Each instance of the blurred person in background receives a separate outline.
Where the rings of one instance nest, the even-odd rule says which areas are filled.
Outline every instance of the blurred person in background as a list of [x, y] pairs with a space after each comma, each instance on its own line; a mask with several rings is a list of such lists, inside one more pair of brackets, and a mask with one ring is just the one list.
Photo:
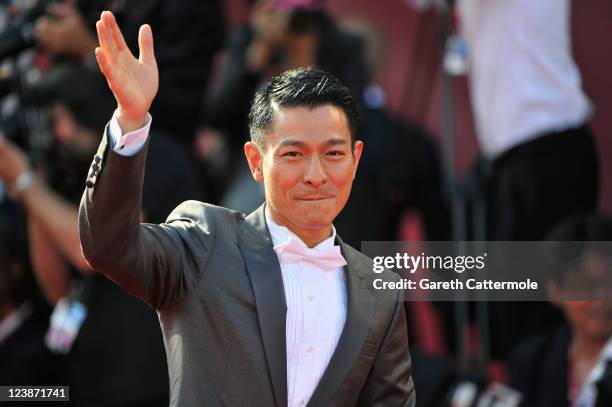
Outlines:
[[[336, 220], [336, 224], [350, 244], [358, 246], [364, 241], [382, 241], [401, 240], [406, 222], [415, 225], [414, 233], [418, 233], [418, 238], [426, 240], [450, 240], [450, 225], [448, 201], [444, 195], [438, 148], [432, 135], [422, 127], [411, 121], [401, 120], [389, 111], [384, 90], [376, 81], [380, 67], [385, 59], [385, 52], [382, 36], [376, 29], [365, 21], [346, 20], [341, 22], [341, 28], [362, 40], [365, 64], [364, 75], [365, 82], [361, 102], [359, 137], [368, 145], [367, 152], [363, 155], [352, 192], [351, 199]], [[352, 64], [352, 60], [345, 60], [344, 64]]]
[[[570, 0], [544, 0], [540, 1], [518, 0], [491, 3], [486, 0], [458, 0], [458, 7], [462, 37], [467, 42], [471, 96], [479, 143], [483, 157], [491, 163], [492, 172], [486, 186], [489, 195], [488, 216], [488, 238], [494, 240], [539, 240], [560, 221], [575, 213], [595, 210], [598, 203], [598, 159], [593, 136], [589, 124], [592, 111], [591, 105], [581, 86], [580, 72], [572, 57], [570, 23]], [[568, 190], [572, 196], [568, 199]]]
[[[154, 311], [134, 298], [101, 275], [91, 271], [81, 254], [77, 222], [77, 205], [90, 164], [108, 117], [113, 111], [112, 99], [102, 79], [96, 73], [78, 65], [61, 65], [52, 71], [44, 82], [50, 99], [55, 139], [48, 153], [46, 168], [32, 169], [24, 152], [5, 138], [0, 140], [0, 178], [14, 197], [25, 209], [28, 222], [31, 261], [38, 281], [50, 304], [55, 305], [60, 299], [76, 295], [70, 290], [71, 282], [79, 281], [82, 288], [78, 300], [87, 307], [87, 316], [66, 359], [65, 379], [71, 387], [71, 401], [78, 406], [168, 406], [168, 377], [159, 325]], [[189, 157], [181, 146], [157, 130], [150, 147], [144, 184], [144, 201], [141, 216], [142, 221], [161, 222], [171, 209], [186, 199], [201, 196]]]
[[[514, 350], [508, 360], [511, 385], [523, 394], [522, 406], [529, 407], [567, 406], [586, 407], [600, 407], [612, 405], [612, 302], [610, 298], [611, 281], [610, 276], [612, 237], [612, 219], [599, 215], [577, 215], [561, 223], [546, 238], [554, 244], [558, 242], [569, 242], [569, 254], [580, 254], [575, 260], [554, 262], [547, 282], [549, 294], [554, 305], [561, 309], [565, 317], [565, 323], [524, 341]], [[596, 241], [596, 245], [579, 252], [571, 249], [576, 243]], [[604, 296], [596, 293], [603, 289]]]
[[[538, 240], [557, 223], [575, 213], [595, 211], [598, 205], [599, 171], [597, 151], [589, 123], [592, 111], [591, 105], [581, 86], [580, 72], [572, 57], [570, 29], [570, 0], [512, 0], [502, 1], [476, 0], [456, 0], [456, 4], [459, 23], [459, 34], [466, 46], [470, 93], [481, 157], [476, 171], [486, 194], [487, 240]], [[497, 302], [491, 305], [490, 316], [492, 351], [495, 356], [504, 357], [509, 349], [522, 337], [559, 321], [560, 315], [545, 303], [536, 307], [522, 303]], [[433, 5], [435, 0], [409, 0], [413, 4], [422, 8]]]
[[51, 354], [44, 344], [43, 339], [47, 327], [47, 323], [36, 310], [34, 304], [28, 298], [28, 285], [26, 281], [25, 266], [19, 257], [17, 224], [12, 213], [3, 203], [0, 208], [0, 385], [59, 385], [57, 378], [57, 361]]
[[103, 10], [112, 10], [128, 40], [128, 46], [134, 53], [138, 47], [136, 40], [139, 27], [146, 22], [157, 32], [155, 50], [162, 80], [158, 96], [152, 110], [156, 118], [154, 126], [181, 141], [190, 151], [203, 100], [204, 92], [212, 67], [213, 57], [222, 44], [225, 30], [222, 0], [132, 0], [124, 1], [100, 0], [52, 1], [47, 10], [47, 14], [36, 20], [35, 35], [38, 45], [59, 59], [73, 59], [86, 64], [96, 70], [94, 50], [97, 45], [94, 25]]

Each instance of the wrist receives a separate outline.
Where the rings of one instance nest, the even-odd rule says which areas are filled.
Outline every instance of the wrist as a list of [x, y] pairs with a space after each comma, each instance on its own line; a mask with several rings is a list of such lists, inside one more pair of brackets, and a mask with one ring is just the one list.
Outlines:
[[140, 129], [145, 126], [147, 117], [147, 111], [143, 114], [130, 115], [126, 113], [119, 107], [116, 112], [116, 118], [122, 132], [122, 134], [126, 134], [136, 130]]

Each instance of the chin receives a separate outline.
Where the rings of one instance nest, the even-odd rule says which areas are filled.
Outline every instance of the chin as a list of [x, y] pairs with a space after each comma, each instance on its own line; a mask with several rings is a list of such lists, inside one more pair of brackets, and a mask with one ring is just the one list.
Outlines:
[[301, 220], [305, 227], [315, 229], [329, 226], [333, 221], [335, 217], [330, 215], [329, 213], [310, 213], [305, 215]]

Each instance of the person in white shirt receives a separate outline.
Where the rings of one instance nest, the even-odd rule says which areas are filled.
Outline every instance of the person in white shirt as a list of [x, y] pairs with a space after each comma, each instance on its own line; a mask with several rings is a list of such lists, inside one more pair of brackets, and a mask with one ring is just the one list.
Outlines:
[[[486, 236], [478, 236], [478, 240], [540, 240], [557, 224], [571, 214], [595, 211], [598, 205], [599, 171], [597, 151], [589, 123], [593, 108], [581, 87], [580, 72], [572, 57], [570, 29], [570, 0], [456, 0], [456, 6], [458, 21], [458, 33], [466, 45], [469, 87], [478, 143], [482, 157], [475, 172], [480, 179], [486, 202]], [[524, 304], [495, 303], [491, 307], [492, 351], [495, 356], [504, 357], [517, 340], [558, 320], [558, 314], [547, 305], [526, 308]], [[435, 0], [409, 0], [419, 9], [435, 4]]]
[[[488, 240], [536, 240], [543, 237], [554, 225], [572, 213], [595, 210], [598, 196], [598, 161], [593, 138], [588, 124], [592, 113], [592, 106], [581, 87], [581, 75], [572, 57], [570, 29], [571, 7], [570, 0], [457, 0], [458, 32], [466, 46], [470, 96], [481, 155], [494, 166], [488, 184], [489, 197]], [[435, 0], [409, 0], [416, 8], [423, 8], [436, 4]], [[567, 199], [567, 193], [572, 193], [571, 199]]]

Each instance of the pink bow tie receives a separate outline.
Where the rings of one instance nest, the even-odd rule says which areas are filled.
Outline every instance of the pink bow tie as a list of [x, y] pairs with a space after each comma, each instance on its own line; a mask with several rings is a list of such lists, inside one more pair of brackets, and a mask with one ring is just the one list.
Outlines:
[[277, 245], [273, 247], [277, 255], [281, 264], [285, 264], [294, 263], [302, 261], [309, 262], [323, 269], [332, 269], [341, 267], [347, 264], [341, 253], [339, 245], [324, 249], [313, 249], [306, 247], [302, 244], [294, 239], [290, 239], [287, 243]]

